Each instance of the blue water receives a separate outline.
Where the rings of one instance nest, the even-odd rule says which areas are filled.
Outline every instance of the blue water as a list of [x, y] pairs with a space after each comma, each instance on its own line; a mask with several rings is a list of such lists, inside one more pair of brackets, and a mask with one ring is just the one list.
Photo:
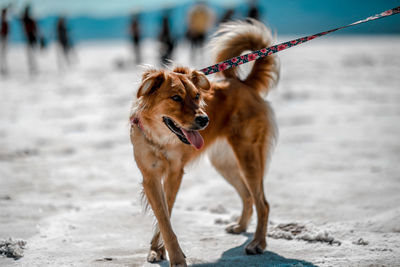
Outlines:
[[[296, 36], [315, 33], [344, 25], [400, 5], [400, 1], [390, 0], [381, 1], [371, 0], [356, 0], [352, 1], [342, 0], [328, 0], [324, 1], [316, 0], [270, 0], [266, 1], [258, 1], [263, 21], [268, 24], [279, 34], [288, 34]], [[126, 9], [127, 1], [123, 0], [115, 1], [101, 1], [97, 2], [93, 1], [74, 1], [42, 0], [33, 3], [34, 13], [42, 13], [41, 17], [38, 21], [42, 33], [47, 40], [53, 40], [55, 35], [55, 22], [59, 11], [56, 7], [62, 7], [62, 3], [68, 3], [67, 14], [71, 14], [68, 18], [68, 25], [72, 38], [75, 43], [85, 40], [102, 39], [128, 39], [128, 28], [131, 9]], [[144, 37], [156, 38], [158, 34], [161, 18], [166, 11], [160, 8], [161, 0], [151, 0], [147, 1], [134, 1], [136, 10], [140, 4], [145, 11], [141, 13], [141, 29]], [[382, 19], [341, 31], [334, 34], [400, 34], [400, 14], [391, 17]], [[192, 1], [174, 1], [179, 2], [168, 9], [174, 37], [178, 39], [183, 38], [185, 31], [186, 12], [190, 7]], [[18, 17], [14, 14], [11, 19], [11, 42], [20, 42], [24, 40], [21, 24]], [[235, 12], [235, 18], [239, 19], [244, 17], [248, 10], [247, 1], [236, 1]], [[221, 1], [210, 1], [210, 6], [216, 14], [218, 19], [225, 11]], [[34, 7], [37, 2], [40, 2], [40, 6]], [[105, 12], [109, 7], [110, 13]], [[93, 8], [89, 9], [91, 4]]]

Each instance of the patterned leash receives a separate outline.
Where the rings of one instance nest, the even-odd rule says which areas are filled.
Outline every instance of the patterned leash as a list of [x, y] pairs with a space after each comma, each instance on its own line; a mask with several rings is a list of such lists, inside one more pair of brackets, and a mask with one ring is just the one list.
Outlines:
[[261, 49], [244, 55], [235, 57], [227, 60], [205, 68], [201, 69], [200, 71], [207, 75], [219, 72], [242, 64], [267, 56], [297, 45], [304, 43], [308, 41], [327, 34], [349, 27], [353, 26], [370, 21], [400, 13], [400, 6], [395, 8], [394, 8], [359, 21], [353, 23], [348, 25], [330, 30], [316, 34], [296, 39], [279, 44], [266, 48]]

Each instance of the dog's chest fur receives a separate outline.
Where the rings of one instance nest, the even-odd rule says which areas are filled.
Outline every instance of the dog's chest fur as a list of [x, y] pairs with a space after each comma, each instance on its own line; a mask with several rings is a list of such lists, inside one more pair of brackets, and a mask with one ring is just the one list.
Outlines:
[[183, 144], [176, 143], [160, 145], [147, 138], [144, 134], [140, 129], [135, 129], [133, 134], [131, 136], [134, 140], [136, 156], [142, 164], [146, 166], [148, 170], [149, 169], [158, 169], [163, 172], [173, 169], [182, 168], [190, 156], [186, 148]]

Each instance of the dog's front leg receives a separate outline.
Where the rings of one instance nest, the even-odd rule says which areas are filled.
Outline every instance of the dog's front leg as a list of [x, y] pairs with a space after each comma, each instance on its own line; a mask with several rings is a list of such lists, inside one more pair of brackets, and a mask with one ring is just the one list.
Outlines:
[[143, 175], [143, 186], [146, 196], [151, 207], [157, 219], [159, 228], [163, 239], [165, 247], [168, 251], [170, 262], [170, 266], [187, 266], [184, 255], [178, 243], [177, 237], [173, 231], [171, 226], [168, 206], [166, 202], [166, 199], [163, 188], [160, 181], [158, 177], [154, 177], [149, 175]]
[[[182, 166], [178, 166], [174, 168], [170, 168], [169, 174], [165, 177], [163, 184], [169, 215], [171, 217], [172, 210], [182, 179], [184, 172]], [[151, 241], [151, 247], [147, 259], [150, 263], [158, 262], [165, 259], [165, 248], [161, 238], [160, 230], [157, 224], [153, 237]]]

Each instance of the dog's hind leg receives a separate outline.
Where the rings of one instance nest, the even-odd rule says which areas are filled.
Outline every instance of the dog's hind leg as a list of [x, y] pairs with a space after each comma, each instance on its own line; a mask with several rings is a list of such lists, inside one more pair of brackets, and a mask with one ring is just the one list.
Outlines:
[[209, 157], [211, 162], [216, 169], [235, 189], [241, 198], [242, 202], [242, 213], [238, 221], [228, 226], [225, 230], [229, 233], [238, 234], [246, 231], [247, 227], [253, 211], [253, 201], [250, 193], [248, 189], [241, 176], [240, 171], [237, 160], [229, 144], [226, 141], [218, 140], [209, 151]]
[[[163, 186], [166, 200], [168, 208], [169, 216], [171, 217], [172, 210], [176, 197], [178, 191], [182, 180], [183, 172], [182, 168], [175, 171], [170, 170], [168, 174], [164, 180]], [[155, 232], [151, 241], [151, 247], [147, 259], [147, 261], [152, 263], [161, 261], [166, 259], [166, 253], [165, 249], [160, 232], [158, 224], [156, 226]]]
[[267, 135], [263, 134], [264, 130], [260, 129], [258, 130], [259, 136], [253, 136], [253, 138], [245, 138], [242, 136], [237, 136], [230, 139], [230, 142], [239, 162], [239, 165], [245, 179], [245, 182], [251, 193], [257, 212], [257, 225], [253, 240], [246, 246], [246, 254], [262, 254], [266, 246], [266, 235], [269, 211], [269, 206], [264, 194], [263, 183], [263, 178], [267, 154]]

